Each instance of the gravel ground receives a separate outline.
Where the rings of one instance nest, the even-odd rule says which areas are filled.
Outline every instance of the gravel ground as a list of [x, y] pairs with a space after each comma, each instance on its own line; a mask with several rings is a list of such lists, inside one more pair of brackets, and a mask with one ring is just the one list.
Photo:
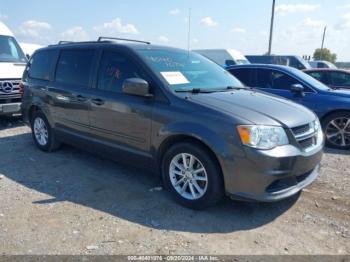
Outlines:
[[293, 254], [350, 254], [350, 152], [327, 150], [322, 163], [322, 170], [320, 176], [314, 184], [295, 197], [278, 203], [256, 203], [236, 202], [227, 199], [215, 207], [200, 212], [186, 209], [174, 203], [160, 187], [160, 181], [152, 174], [107, 160], [95, 155], [67, 146], [56, 152], [48, 154], [40, 151], [34, 146], [29, 129], [23, 125], [19, 119], [0, 118], [0, 254], [166, 254]]

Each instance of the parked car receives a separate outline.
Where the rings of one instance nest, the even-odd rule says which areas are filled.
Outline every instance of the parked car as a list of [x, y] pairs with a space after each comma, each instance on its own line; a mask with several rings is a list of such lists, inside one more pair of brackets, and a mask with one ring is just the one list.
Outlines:
[[291, 56], [271, 55], [272, 56], [264, 55], [246, 55], [247, 59], [253, 64], [272, 64], [288, 66], [293, 67], [300, 70], [308, 69], [312, 69], [310, 65], [307, 61], [302, 58], [298, 56]]
[[21, 92], [20, 88], [20, 80], [22, 76], [27, 60], [22, 50], [16, 40], [13, 34], [6, 25], [0, 22], [0, 115], [11, 115], [20, 113]]
[[192, 208], [203, 208], [220, 200], [225, 193], [231, 197], [267, 201], [276, 201], [295, 194], [315, 180], [318, 174], [323, 148], [323, 135], [317, 116], [307, 108], [281, 98], [246, 88], [234, 77], [218, 65], [198, 54], [184, 50], [152, 45], [146, 42], [137, 44], [116, 43], [113, 39], [100, 38], [98, 42], [70, 43], [52, 46], [35, 51], [27, 66], [23, 78], [23, 99], [22, 108], [24, 120], [31, 126], [34, 141], [38, 148], [44, 151], [54, 151], [63, 142], [105, 153], [110, 157], [159, 172], [162, 176], [164, 184], [179, 203]]
[[240, 52], [234, 49], [201, 49], [199, 50], [193, 50], [193, 51], [202, 55], [216, 63], [224, 68], [228, 66], [244, 64], [250, 64], [250, 63], [244, 55]]
[[314, 111], [320, 119], [325, 133], [327, 145], [333, 147], [341, 149], [350, 149], [350, 91], [335, 90], [326, 86], [312, 77], [300, 71], [290, 67], [274, 65], [247, 65], [245, 66], [237, 66], [228, 68], [228, 71], [236, 77], [243, 83], [248, 86], [257, 88], [266, 92], [281, 96], [303, 105]]
[[337, 68], [333, 63], [326, 61], [320, 60], [316, 60], [314, 61], [309, 61], [309, 65], [310, 64], [312, 68], [324, 68], [337, 69]]
[[337, 69], [328, 69], [324, 68], [326, 69], [318, 69], [304, 70], [305, 73], [311, 76], [320, 81], [326, 85], [334, 89], [350, 89], [350, 71]]

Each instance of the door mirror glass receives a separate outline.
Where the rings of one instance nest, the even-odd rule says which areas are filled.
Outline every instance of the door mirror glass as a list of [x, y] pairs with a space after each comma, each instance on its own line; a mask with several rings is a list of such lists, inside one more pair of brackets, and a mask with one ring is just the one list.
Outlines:
[[139, 78], [129, 78], [124, 81], [123, 86], [122, 88], [124, 93], [127, 94], [136, 96], [151, 97], [152, 97], [152, 94], [149, 93], [149, 86], [148, 82], [143, 79]]
[[300, 84], [293, 84], [291, 87], [291, 92], [292, 92], [299, 95], [303, 96], [304, 94], [304, 87]]

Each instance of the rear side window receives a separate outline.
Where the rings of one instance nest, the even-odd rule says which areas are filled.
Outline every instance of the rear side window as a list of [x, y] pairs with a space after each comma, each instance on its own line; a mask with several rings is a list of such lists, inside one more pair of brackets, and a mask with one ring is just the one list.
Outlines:
[[104, 51], [101, 61], [98, 76], [98, 89], [102, 90], [115, 92], [120, 93], [122, 92], [122, 86], [125, 80], [129, 78], [141, 78], [147, 81], [147, 76], [143, 73], [139, 69], [130, 59], [122, 53], [115, 51]]
[[90, 78], [93, 60], [95, 54], [95, 50], [89, 49], [77, 49], [73, 50], [62, 50], [57, 64], [56, 73], [56, 81], [58, 82], [77, 85], [82, 86], [88, 86]]
[[330, 75], [331, 82], [333, 85], [340, 86], [350, 86], [350, 74], [348, 74], [340, 72], [331, 72]]
[[43, 80], [49, 80], [50, 76], [50, 72], [52, 67], [53, 62], [54, 64], [55, 54], [56, 54], [55, 50], [44, 50], [38, 52], [34, 54], [29, 63], [29, 77], [31, 78]]
[[254, 69], [233, 69], [229, 71], [237, 78], [246, 86], [253, 87], [254, 85], [253, 77]]
[[290, 90], [291, 86], [295, 84], [303, 84], [298, 81], [298, 80], [293, 78], [288, 75], [278, 71], [271, 70], [267, 70], [263, 69], [264, 70], [258, 70], [257, 73], [257, 83], [259, 83], [259, 87], [264, 88], [280, 89], [285, 90]]

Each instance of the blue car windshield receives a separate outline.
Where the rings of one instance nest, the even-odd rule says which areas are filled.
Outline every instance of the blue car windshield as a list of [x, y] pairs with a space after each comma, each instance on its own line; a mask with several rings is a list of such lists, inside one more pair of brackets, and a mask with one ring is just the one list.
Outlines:
[[287, 68], [292, 71], [292, 73], [305, 82], [309, 84], [313, 87], [320, 90], [327, 91], [331, 89], [324, 84], [307, 74], [297, 69], [293, 68]]
[[243, 84], [237, 79], [217, 64], [202, 56], [196, 53], [179, 50], [147, 49], [137, 50], [140, 55], [141, 55], [157, 74], [165, 80], [174, 91], [190, 91], [196, 89], [212, 91], [220, 90], [230, 88], [244, 88]]

